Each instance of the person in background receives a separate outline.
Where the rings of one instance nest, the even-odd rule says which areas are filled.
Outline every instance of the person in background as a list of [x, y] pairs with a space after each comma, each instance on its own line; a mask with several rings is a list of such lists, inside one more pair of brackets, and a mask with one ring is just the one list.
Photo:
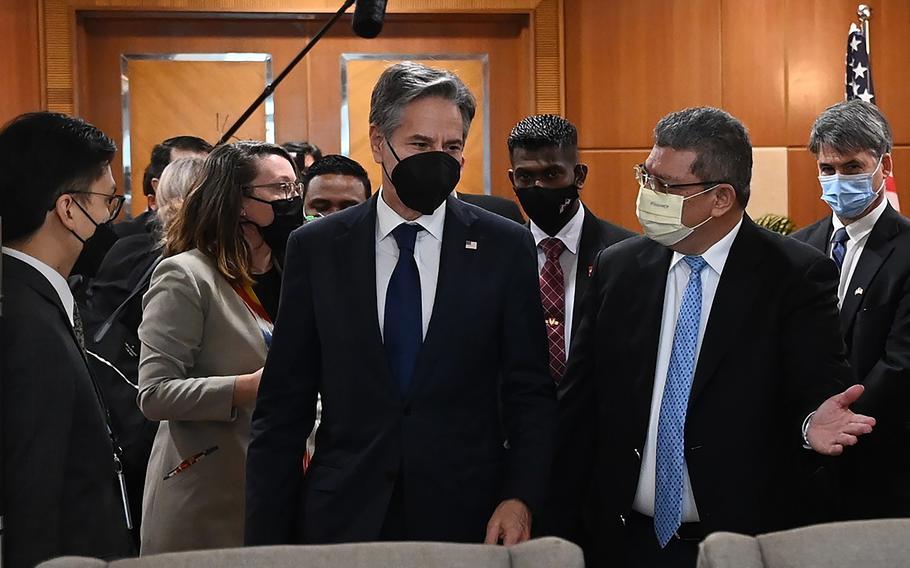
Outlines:
[[[550, 375], [559, 390], [571, 352], [570, 348], [572, 336], [578, 326], [582, 310], [582, 300], [589, 289], [591, 269], [597, 254], [603, 249], [632, 236], [632, 232], [595, 217], [581, 202], [580, 194], [585, 185], [589, 166], [579, 162], [576, 128], [571, 122], [557, 115], [534, 115], [522, 119], [512, 130], [508, 139], [511, 168], [508, 173], [516, 195], [529, 219], [529, 229], [537, 246], [540, 292], [547, 326], [550, 369]], [[584, 471], [575, 471], [568, 477], [552, 481], [545, 514], [540, 516], [540, 534], [556, 534], [576, 541], [580, 539], [581, 519], [574, 515], [579, 504], [570, 502], [576, 480], [584, 476]], [[573, 438], [559, 444], [556, 460], [560, 460], [560, 454], [572, 451]]]
[[460, 200], [483, 209], [520, 224], [525, 224], [525, 220], [518, 205], [512, 200], [493, 195], [461, 193], [456, 191], [456, 196]]
[[[83, 318], [89, 360], [118, 431], [120, 444], [124, 451], [123, 462], [132, 511], [136, 511], [132, 533], [137, 547], [139, 543], [143, 488], [150, 451], [159, 423], [146, 420], [136, 403], [140, 343], [138, 339], [138, 330], [142, 317], [142, 297], [148, 289], [152, 269], [161, 256], [161, 233], [142, 232], [119, 239], [106, 256], [80, 308]], [[167, 166], [161, 176], [156, 192], [158, 225], [164, 232], [171, 225], [187, 193], [195, 186], [203, 171], [204, 159], [196, 157], [178, 159]]]
[[153, 444], [145, 486], [141, 538], [142, 555], [171, 551], [236, 547], [243, 544], [244, 469], [250, 421], [278, 307], [281, 281], [278, 250], [284, 247], [290, 232], [302, 223], [301, 185], [294, 162], [282, 147], [260, 142], [240, 142], [217, 147], [206, 161], [203, 177], [197, 188], [190, 193], [166, 235], [163, 260], [155, 270], [143, 303], [143, 318], [139, 328], [141, 344], [138, 404], [148, 419], [162, 421]]
[[291, 155], [302, 177], [305, 175], [312, 164], [323, 157], [323, 153], [317, 145], [307, 141], [291, 141], [280, 145]]
[[131, 554], [124, 502], [116, 475], [120, 456], [106, 420], [105, 403], [98, 394], [85, 357], [81, 319], [65, 280], [81, 251], [92, 242], [99, 227], [108, 226], [123, 204], [123, 195], [118, 195], [109, 165], [117, 149], [113, 141], [93, 125], [62, 114], [39, 112], [19, 116], [0, 129], [0, 208], [3, 248], [2, 421], [2, 448], [4, 525], [3, 560], [6, 568], [29, 568], [54, 557], [70, 555], [111, 559]]
[[817, 118], [811, 130], [809, 148], [817, 160], [822, 199], [831, 207], [832, 214], [792, 235], [830, 257], [839, 268], [838, 294], [840, 319], [854, 381], [864, 384], [865, 391], [854, 406], [857, 411], [876, 416], [876, 429], [863, 443], [847, 451], [841, 467], [841, 519], [910, 517], [910, 483], [906, 480], [910, 465], [910, 293], [910, 221], [893, 208], [886, 197], [885, 182], [893, 170], [891, 126], [875, 105], [857, 99], [831, 105]]
[[113, 223], [110, 230], [104, 230], [95, 240], [92, 246], [85, 249], [80, 255], [70, 274], [75, 277], [71, 284], [80, 300], [98, 271], [105, 256], [119, 238], [140, 233], [154, 233], [158, 231], [156, 214], [156, 190], [162, 171], [172, 161], [180, 158], [194, 156], [204, 158], [213, 147], [203, 139], [192, 136], [177, 136], [164, 141], [153, 148], [150, 160], [143, 177], [143, 191], [148, 203], [147, 210], [134, 219]]
[[371, 185], [367, 172], [358, 162], [341, 155], [327, 155], [314, 162], [303, 177], [304, 189], [304, 211], [306, 216], [324, 216], [364, 202], [371, 197]]

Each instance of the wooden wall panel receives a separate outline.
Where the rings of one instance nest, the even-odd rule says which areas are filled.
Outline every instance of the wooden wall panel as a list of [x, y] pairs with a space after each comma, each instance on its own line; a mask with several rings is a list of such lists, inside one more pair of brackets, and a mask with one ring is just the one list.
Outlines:
[[3, 85], [0, 91], [0, 125], [24, 112], [42, 109], [39, 48], [38, 3], [34, 0], [3, 0], [0, 4], [0, 54], [0, 75], [3, 79]]
[[788, 0], [765, 0], [761, 1], [723, 0], [722, 7], [722, 107], [745, 123], [748, 129], [754, 146], [786, 146], [786, 94], [785, 90], [786, 60], [785, 27], [780, 23]]
[[651, 150], [633, 150], [631, 151], [581, 151], [580, 161], [589, 165], [589, 174], [581, 194], [583, 201], [595, 215], [637, 232], [641, 231], [636, 212], [636, 201], [638, 186], [634, 178], [633, 169], [635, 165], [643, 163]]
[[[340, 152], [340, 57], [343, 53], [488, 53], [490, 60], [491, 118], [490, 131], [493, 192], [512, 197], [508, 184], [500, 181], [509, 167], [505, 141], [512, 126], [531, 111], [529, 42], [527, 33], [528, 17], [523, 15], [455, 16], [442, 23], [439, 16], [400, 16], [388, 15], [381, 38], [369, 41], [352, 37], [348, 26], [343, 22], [333, 29], [277, 90], [275, 95], [276, 141], [311, 139], [327, 153]], [[121, 131], [119, 83], [119, 53], [190, 52], [265, 52], [273, 55], [273, 74], [277, 75], [318, 28], [319, 20], [257, 20], [152, 18], [139, 16], [84, 18], [85, 42], [81, 50], [93, 54], [78, 75], [84, 79], [82, 114], [118, 139]], [[122, 168], [118, 156], [114, 169], [118, 180]], [[237, 108], [235, 118], [245, 108]]]
[[[788, 0], [785, 13], [779, 15], [787, 33], [788, 112], [787, 129], [787, 145], [804, 147], [807, 142], [810, 128], [815, 118], [828, 106], [844, 99], [845, 94], [844, 81], [847, 38], [850, 23], [856, 20], [857, 0]], [[866, 3], [876, 5], [874, 0]]]
[[804, 148], [789, 148], [788, 153], [788, 195], [789, 215], [798, 228], [802, 228], [832, 212], [826, 203], [821, 200], [821, 189], [818, 179], [818, 171], [816, 161], [813, 155]]
[[896, 144], [910, 144], [910, 68], [910, 3], [906, 0], [882, 0], [872, 6], [874, 11], [870, 24], [871, 48], [872, 52], [871, 65], [877, 103], [890, 122]]
[[650, 146], [653, 126], [666, 113], [686, 107], [721, 104], [721, 0], [627, 0], [604, 2], [585, 0], [566, 0], [567, 117], [580, 126], [580, 147], [585, 148], [641, 148]]

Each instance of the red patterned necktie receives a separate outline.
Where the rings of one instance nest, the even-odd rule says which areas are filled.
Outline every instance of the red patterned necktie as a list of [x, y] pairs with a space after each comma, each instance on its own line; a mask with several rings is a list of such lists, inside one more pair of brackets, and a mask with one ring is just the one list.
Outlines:
[[554, 381], [558, 383], [563, 377], [566, 370], [565, 321], [565, 291], [564, 274], [559, 259], [561, 254], [565, 249], [564, 243], [557, 238], [546, 238], [540, 242], [539, 246], [545, 254], [546, 259], [540, 274], [540, 290], [548, 337], [550, 373]]

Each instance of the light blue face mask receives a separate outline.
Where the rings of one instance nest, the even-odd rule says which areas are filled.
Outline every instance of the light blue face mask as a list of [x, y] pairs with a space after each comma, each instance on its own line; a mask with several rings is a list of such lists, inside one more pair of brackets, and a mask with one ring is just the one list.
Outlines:
[[849, 175], [834, 174], [818, 176], [822, 189], [821, 199], [827, 203], [838, 217], [851, 219], [859, 216], [877, 197], [884, 187], [884, 178], [878, 190], [873, 190], [872, 181], [874, 174], [881, 165], [882, 159], [881, 157], [873, 172]]

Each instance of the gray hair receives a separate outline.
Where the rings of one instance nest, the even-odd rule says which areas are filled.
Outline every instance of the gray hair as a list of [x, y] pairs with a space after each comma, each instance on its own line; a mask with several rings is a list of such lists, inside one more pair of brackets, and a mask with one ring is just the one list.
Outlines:
[[408, 104], [420, 98], [432, 96], [442, 97], [456, 104], [461, 114], [463, 123], [463, 135], [466, 139], [477, 106], [474, 96], [463, 82], [454, 74], [445, 70], [433, 68], [417, 63], [407, 61], [390, 66], [385, 70], [378, 80], [372, 92], [369, 118], [370, 124], [376, 126], [387, 139], [400, 125], [402, 109]]
[[848, 155], [863, 151], [869, 151], [878, 158], [892, 150], [892, 133], [888, 122], [875, 105], [857, 99], [837, 103], [827, 108], [814, 122], [810, 134], [808, 149], [817, 156], [823, 148], [827, 148], [841, 155]]
[[176, 216], [187, 194], [197, 186], [202, 177], [204, 170], [205, 159], [197, 157], [188, 157], [176, 160], [167, 165], [162, 173], [156, 191], [157, 215], [164, 233]]
[[750, 197], [751, 172], [753, 161], [751, 143], [745, 126], [733, 116], [721, 109], [710, 107], [695, 107], [668, 114], [659, 121], [654, 130], [655, 145], [680, 150], [692, 150], [697, 156], [691, 167], [691, 173], [706, 181], [719, 181], [730, 184], [733, 188], [738, 202], [745, 209]]

